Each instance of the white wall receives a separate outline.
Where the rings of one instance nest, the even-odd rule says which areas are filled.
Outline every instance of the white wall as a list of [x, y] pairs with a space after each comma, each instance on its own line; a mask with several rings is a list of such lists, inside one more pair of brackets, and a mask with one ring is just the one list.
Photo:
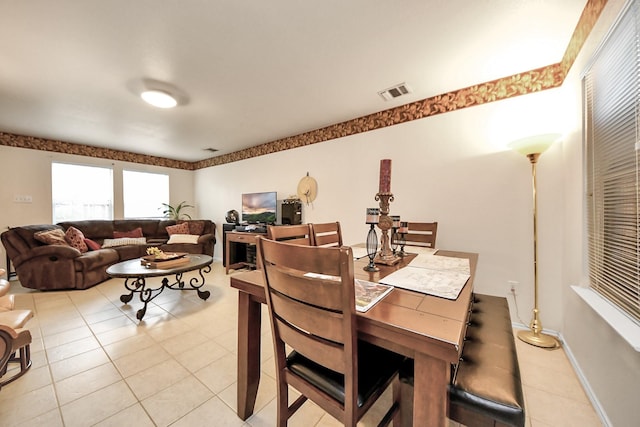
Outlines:
[[[122, 191], [122, 169], [148, 172], [165, 173], [170, 175], [170, 203], [175, 204], [185, 200], [190, 204], [195, 205], [197, 209], [186, 212], [196, 218], [199, 214], [194, 197], [194, 173], [189, 171], [101, 159], [4, 146], [0, 146], [0, 162], [2, 166], [3, 181], [0, 187], [0, 232], [11, 226], [34, 224], [47, 224], [52, 222], [51, 179], [51, 163], [55, 161], [97, 166], [112, 167], [114, 172], [114, 218], [123, 218]], [[32, 203], [14, 203], [14, 197], [18, 195], [28, 195], [32, 197]], [[0, 266], [5, 267], [5, 248], [0, 244]], [[157, 215], [162, 215], [160, 209]]]

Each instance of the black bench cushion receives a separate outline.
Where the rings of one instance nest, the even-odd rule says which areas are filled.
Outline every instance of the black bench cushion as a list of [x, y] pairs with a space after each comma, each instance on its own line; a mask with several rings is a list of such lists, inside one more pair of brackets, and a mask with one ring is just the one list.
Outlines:
[[[469, 425], [489, 425], [487, 419], [510, 426], [523, 427], [525, 424], [524, 399], [518, 362], [507, 298], [476, 294], [472, 305], [461, 359], [457, 365], [453, 367], [451, 383], [448, 387], [449, 403], [449, 415], [451, 419]], [[413, 361], [409, 361], [400, 372], [400, 380], [413, 386]]]
[[471, 411], [484, 414], [495, 420], [508, 425], [521, 426], [525, 425], [524, 398], [522, 391], [521, 379], [508, 305], [507, 298], [475, 294], [461, 359], [455, 372], [455, 377], [449, 388], [450, 405], [458, 405]]

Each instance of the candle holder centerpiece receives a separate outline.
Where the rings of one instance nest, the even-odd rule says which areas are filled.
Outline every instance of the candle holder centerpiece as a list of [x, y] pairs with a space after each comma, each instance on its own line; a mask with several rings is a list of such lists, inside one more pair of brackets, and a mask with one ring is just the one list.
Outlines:
[[400, 245], [400, 249], [397, 254], [401, 257], [407, 256], [406, 255], [405, 251], [404, 253], [404, 248], [406, 244], [406, 235], [408, 232], [408, 222], [404, 221], [402, 221], [401, 223], [400, 221], [400, 226], [398, 229], [398, 236], [399, 234], [398, 244]]
[[394, 197], [390, 190], [391, 172], [391, 159], [384, 159], [380, 161], [380, 176], [379, 191], [375, 196], [375, 200], [379, 202], [380, 210], [380, 214], [378, 223], [378, 227], [381, 231], [381, 249], [373, 262], [388, 265], [393, 265], [400, 261], [400, 258], [393, 253], [390, 244], [389, 230], [393, 228], [393, 219], [389, 216], [390, 204], [394, 199]]
[[390, 240], [391, 238], [391, 247], [393, 255], [399, 255], [397, 251], [399, 243], [399, 239], [398, 230], [400, 226], [400, 215], [392, 215], [392, 226]]
[[379, 271], [379, 268], [375, 266], [374, 260], [376, 256], [378, 246], [377, 239], [377, 235], [375, 230], [375, 226], [379, 220], [379, 208], [367, 208], [366, 223], [370, 225], [370, 228], [367, 235], [366, 244], [367, 255], [369, 259], [369, 264], [363, 268], [366, 271], [371, 272], [375, 272]]

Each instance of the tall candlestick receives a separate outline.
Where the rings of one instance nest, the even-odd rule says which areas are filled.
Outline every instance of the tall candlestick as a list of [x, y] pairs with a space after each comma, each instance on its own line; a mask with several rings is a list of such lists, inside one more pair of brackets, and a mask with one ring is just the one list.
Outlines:
[[380, 170], [379, 189], [379, 193], [391, 193], [391, 159], [382, 159], [380, 162]]

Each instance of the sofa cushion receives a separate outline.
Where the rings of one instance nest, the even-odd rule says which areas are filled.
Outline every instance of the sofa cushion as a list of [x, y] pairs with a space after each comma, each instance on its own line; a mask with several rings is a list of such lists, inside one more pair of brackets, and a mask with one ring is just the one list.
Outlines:
[[68, 227], [73, 226], [82, 231], [85, 236], [97, 242], [101, 242], [104, 238], [112, 238], [114, 230], [114, 221], [110, 220], [81, 220], [77, 221], [68, 221], [59, 223], [57, 224], [66, 230]]
[[197, 244], [200, 236], [199, 235], [189, 234], [172, 234], [169, 239], [167, 243], [168, 244], [178, 244], [182, 243], [187, 244]]
[[189, 233], [187, 234], [197, 235], [199, 236], [203, 234], [205, 226], [205, 222], [201, 220], [191, 220], [187, 222], [189, 229]]
[[188, 223], [184, 222], [186, 223], [182, 223], [166, 227], [167, 232], [170, 236], [174, 234], [190, 234], [189, 231], [189, 227]]
[[139, 238], [144, 237], [143, 235], [142, 228], [138, 227], [134, 229], [129, 231], [115, 231], [114, 229], [113, 235], [114, 239], [123, 238]]
[[113, 249], [99, 249], [101, 250], [90, 251], [75, 259], [75, 267], [77, 271], [87, 272], [99, 269], [105, 269], [109, 266], [119, 261], [119, 254]]
[[146, 245], [146, 240], [143, 236], [138, 238], [123, 238], [105, 239], [102, 245], [102, 248], [107, 248], [128, 245]]
[[113, 248], [118, 254], [119, 261], [129, 260], [142, 257], [146, 254], [147, 245], [124, 245], [122, 246], [117, 246]]
[[36, 232], [34, 235], [35, 239], [43, 243], [50, 245], [55, 245], [53, 244], [61, 245], [70, 246], [65, 239], [65, 232], [57, 228], [49, 230]]
[[83, 232], [72, 226], [67, 229], [65, 233], [65, 239], [68, 244], [72, 247], [76, 248], [82, 253], [87, 252], [88, 248], [84, 240], [85, 238]]

